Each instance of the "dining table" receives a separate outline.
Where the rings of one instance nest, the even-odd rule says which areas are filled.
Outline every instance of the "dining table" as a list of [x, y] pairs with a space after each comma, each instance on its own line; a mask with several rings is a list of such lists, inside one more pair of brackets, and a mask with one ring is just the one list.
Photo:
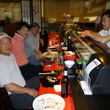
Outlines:
[[[38, 96], [46, 94], [55, 94], [60, 96], [64, 99], [65, 103], [65, 105], [64, 110], [75, 110], [73, 99], [72, 100], [70, 85], [69, 88], [69, 93], [68, 97], [64, 98], [61, 96], [61, 91], [57, 92], [55, 91], [54, 86], [52, 87], [44, 87], [40, 81], [40, 84]], [[58, 33], [50, 33], [49, 36], [49, 38], [47, 50], [52, 46], [55, 47], [56, 45], [60, 47], [56, 49], [59, 51], [61, 51], [61, 46], [60, 39]], [[45, 66], [49, 63], [44, 63], [43, 70], [43, 72], [54, 70], [55, 71], [59, 71], [59, 68], [64, 68], [65, 65], [63, 64], [57, 64], [54, 62], [48, 64], [51, 64], [51, 66]], [[63, 72], [65, 71], [60, 71], [60, 73], [57, 77], [59, 80], [59, 84], [57, 85], [61, 85], [61, 83], [63, 76]], [[51, 45], [50, 46], [49, 42], [56, 42], [54, 43]]]

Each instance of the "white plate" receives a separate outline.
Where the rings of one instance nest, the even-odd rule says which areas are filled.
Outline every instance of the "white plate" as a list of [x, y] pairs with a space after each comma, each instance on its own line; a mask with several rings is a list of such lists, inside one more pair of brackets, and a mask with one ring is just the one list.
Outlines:
[[72, 55], [75, 55], [75, 53], [71, 51], [64, 51], [64, 53], [68, 53]]
[[33, 102], [33, 106], [34, 110], [63, 110], [65, 106], [65, 102], [63, 98], [58, 95], [54, 94], [43, 94], [45, 95], [41, 95], [36, 98]]
[[55, 46], [49, 46], [51, 47], [47, 47], [50, 48], [55, 48]]
[[[44, 51], [43, 56], [49, 58], [54, 58], [58, 56], [59, 55], [58, 52], [45, 52]], [[48, 55], [48, 53], [49, 53], [49, 54]]]
[[62, 47], [63, 50], [67, 50], [67, 47]]

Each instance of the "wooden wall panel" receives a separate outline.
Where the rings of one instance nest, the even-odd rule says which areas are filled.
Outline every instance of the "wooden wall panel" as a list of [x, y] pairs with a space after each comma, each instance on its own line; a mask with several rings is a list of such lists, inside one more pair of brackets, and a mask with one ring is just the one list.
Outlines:
[[45, 0], [44, 3], [44, 15], [45, 21], [48, 21], [52, 19], [56, 19], [57, 22], [65, 21], [66, 20], [64, 16], [62, 15], [66, 12], [69, 13], [70, 11], [70, 7], [69, 9], [70, 5], [70, 1], [69, 3], [70, 0], [63, 0], [65, 1], [59, 0]]
[[98, 16], [104, 11], [107, 9], [105, 9], [106, 1], [107, 0], [90, 0], [91, 2], [91, 8], [87, 9], [85, 6], [85, 1], [87, 0], [44, 0], [44, 20], [47, 22], [51, 22], [52, 20], [56, 22], [66, 22], [66, 18], [62, 15], [65, 13], [74, 13], [72, 14], [76, 17], [79, 17], [79, 22], [95, 22], [95, 20], [94, 21], [90, 21], [84, 17], [91, 17], [92, 20], [92, 18], [94, 19]]

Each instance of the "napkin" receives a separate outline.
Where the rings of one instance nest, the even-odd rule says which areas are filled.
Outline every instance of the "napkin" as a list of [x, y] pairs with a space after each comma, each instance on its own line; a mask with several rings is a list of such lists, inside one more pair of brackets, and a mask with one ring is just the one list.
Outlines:
[[54, 85], [54, 88], [56, 92], [61, 92], [61, 85]]
[[87, 81], [80, 81], [81, 87], [85, 95], [92, 95], [92, 93], [86, 82]]

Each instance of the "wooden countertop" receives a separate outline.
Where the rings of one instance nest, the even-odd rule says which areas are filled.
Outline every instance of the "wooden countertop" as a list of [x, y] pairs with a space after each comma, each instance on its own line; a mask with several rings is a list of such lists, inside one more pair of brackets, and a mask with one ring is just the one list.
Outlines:
[[76, 77], [73, 79], [69, 79], [70, 86], [73, 100], [75, 108], [75, 110], [110, 110], [110, 95], [84, 95], [83, 91], [82, 91], [81, 87], [80, 87]]

